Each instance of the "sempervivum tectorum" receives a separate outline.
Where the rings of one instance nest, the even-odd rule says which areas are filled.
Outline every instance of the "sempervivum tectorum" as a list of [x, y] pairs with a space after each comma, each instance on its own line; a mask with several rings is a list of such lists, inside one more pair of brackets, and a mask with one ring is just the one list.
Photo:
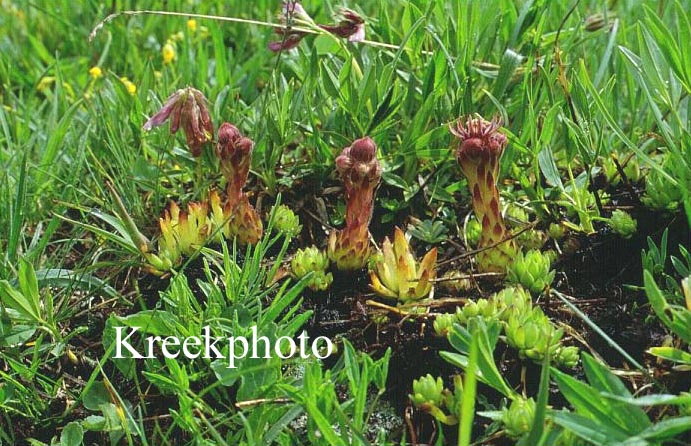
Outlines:
[[476, 257], [480, 272], [503, 272], [517, 251], [513, 240], [506, 240], [508, 235], [500, 210], [499, 192], [496, 184], [499, 173], [499, 161], [508, 140], [499, 130], [501, 123], [497, 118], [490, 122], [480, 117], [467, 117], [464, 122], [461, 118], [449, 129], [459, 139], [456, 157], [463, 173], [467, 178], [471, 194], [475, 214], [482, 227], [482, 231], [478, 246], [481, 250]]
[[354, 270], [363, 268], [366, 264], [371, 252], [368, 229], [372, 214], [374, 195], [381, 178], [381, 166], [376, 157], [376, 146], [373, 140], [367, 136], [355, 141], [336, 158], [336, 167], [344, 184], [346, 201], [345, 228], [339, 231], [335, 230], [331, 232], [328, 245], [328, 256], [336, 265], [339, 270]]
[[403, 302], [420, 299], [429, 295], [433, 287], [433, 282], [436, 277], [436, 265], [437, 251], [435, 247], [427, 253], [420, 263], [416, 260], [402, 230], [396, 227], [393, 244], [387, 237], [383, 244], [383, 255], [381, 261], [376, 263], [374, 270], [370, 273], [371, 287], [376, 293], [384, 297], [395, 298]]

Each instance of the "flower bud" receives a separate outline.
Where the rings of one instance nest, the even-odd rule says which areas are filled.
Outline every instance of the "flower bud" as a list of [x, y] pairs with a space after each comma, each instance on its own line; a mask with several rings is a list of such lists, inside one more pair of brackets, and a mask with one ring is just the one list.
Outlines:
[[551, 262], [550, 257], [537, 250], [530, 250], [525, 255], [521, 252], [519, 252], [513, 263], [508, 269], [508, 280], [512, 283], [519, 284], [527, 288], [531, 291], [537, 293], [541, 292], [552, 283], [555, 275], [555, 271], [551, 270]]
[[453, 324], [459, 322], [456, 313], [444, 313], [436, 316], [433, 324], [433, 328], [436, 335], [442, 337], [446, 337], [447, 335], [453, 327]]
[[578, 347], [572, 346], [566, 347], [561, 347], [556, 350], [554, 358], [554, 362], [559, 366], [571, 368], [575, 367], [578, 362], [579, 358], [579, 351]]
[[630, 239], [637, 230], [637, 221], [632, 218], [630, 214], [624, 211], [618, 209], [614, 211], [608, 223], [611, 228], [624, 239]]
[[421, 408], [426, 405], [439, 407], [442, 402], [443, 382], [441, 377], [434, 378], [431, 374], [427, 374], [427, 375], [418, 379], [413, 381], [413, 394], [408, 396], [416, 407]]
[[279, 205], [274, 211], [274, 229], [282, 233], [291, 238], [299, 235], [302, 229], [299, 218], [287, 205]]
[[507, 266], [515, 255], [516, 248], [514, 242], [509, 238], [500, 209], [499, 192], [497, 186], [499, 171], [499, 161], [508, 140], [499, 130], [501, 123], [498, 118], [488, 122], [480, 117], [474, 118], [469, 116], [465, 120], [459, 119], [450, 129], [451, 133], [458, 138], [456, 156], [463, 173], [467, 179], [473, 203], [474, 212], [482, 228], [478, 248], [485, 248], [476, 255], [478, 269], [482, 272], [505, 272]]
[[291, 267], [293, 275], [298, 279], [305, 277], [309, 272], [313, 273], [307, 286], [314, 291], [324, 291], [330, 286], [333, 280], [332, 274], [326, 272], [329, 266], [329, 261], [326, 255], [317, 248], [313, 246], [303, 249], [298, 249], [291, 261]]
[[504, 426], [506, 434], [512, 438], [518, 438], [530, 431], [533, 423], [535, 411], [535, 402], [532, 398], [526, 399], [520, 396], [513, 400], [509, 407], [502, 410], [502, 416], [501, 420]]

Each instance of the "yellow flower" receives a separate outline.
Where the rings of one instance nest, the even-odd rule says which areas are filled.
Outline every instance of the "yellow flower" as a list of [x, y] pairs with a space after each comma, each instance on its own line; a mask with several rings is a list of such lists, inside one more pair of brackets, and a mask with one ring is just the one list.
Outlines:
[[121, 77], [120, 79], [123, 84], [130, 95], [134, 95], [135, 94], [137, 89], [136, 85], [132, 82], [126, 77]]
[[162, 51], [163, 64], [168, 64], [172, 62], [176, 57], [176, 52], [174, 46], [169, 42], [163, 46]]
[[94, 79], [97, 79], [103, 76], [103, 73], [101, 68], [97, 66], [93, 66], [89, 71], [89, 75]]
[[195, 19], [189, 19], [187, 22], [187, 29], [192, 33], [194, 33], [197, 29], [197, 23]]
[[55, 83], [55, 77], [53, 76], [45, 76], [40, 79], [40, 80], [36, 88], [39, 92], [44, 92], [49, 89], [51, 85]]
[[154, 78], [157, 80], [160, 80], [162, 78], [163, 74], [162, 75], [161, 71], [155, 70], [153, 74], [154, 74]]

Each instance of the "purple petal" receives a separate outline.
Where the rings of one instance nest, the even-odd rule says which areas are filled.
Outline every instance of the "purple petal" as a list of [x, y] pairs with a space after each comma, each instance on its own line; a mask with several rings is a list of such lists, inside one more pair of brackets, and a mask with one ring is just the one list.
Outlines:
[[154, 115], [143, 125], [143, 130], [148, 131], [155, 127], [162, 125], [170, 116], [174, 109], [181, 94], [182, 90], [178, 90], [169, 97], [163, 107]]

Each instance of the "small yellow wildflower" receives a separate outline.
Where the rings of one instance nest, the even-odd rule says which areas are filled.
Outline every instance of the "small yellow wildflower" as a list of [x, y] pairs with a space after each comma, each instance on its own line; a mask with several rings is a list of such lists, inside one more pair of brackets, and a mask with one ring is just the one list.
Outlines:
[[55, 79], [56, 80], [54, 76], [45, 76], [40, 79], [40, 80], [36, 88], [39, 92], [43, 92], [46, 90], [50, 89], [50, 86], [55, 83]]
[[194, 33], [197, 29], [197, 23], [195, 19], [189, 19], [187, 22], [187, 29], [192, 33]]
[[120, 79], [123, 84], [130, 95], [134, 95], [135, 94], [137, 89], [136, 85], [132, 82], [126, 77], [121, 77]]
[[184, 40], [185, 36], [183, 32], [181, 31], [178, 32], [170, 35], [169, 39], [169, 43], [170, 41], [174, 42], [178, 42]]
[[102, 77], [103, 75], [102, 69], [96, 65], [89, 70], [89, 74], [93, 79], [97, 79]]
[[163, 75], [161, 71], [155, 70], [153, 73], [155, 79], [158, 80], [162, 79]]
[[176, 57], [176, 52], [174, 46], [169, 42], [163, 46], [162, 51], [162, 56], [163, 62], [164, 64], [168, 64], [172, 62]]

